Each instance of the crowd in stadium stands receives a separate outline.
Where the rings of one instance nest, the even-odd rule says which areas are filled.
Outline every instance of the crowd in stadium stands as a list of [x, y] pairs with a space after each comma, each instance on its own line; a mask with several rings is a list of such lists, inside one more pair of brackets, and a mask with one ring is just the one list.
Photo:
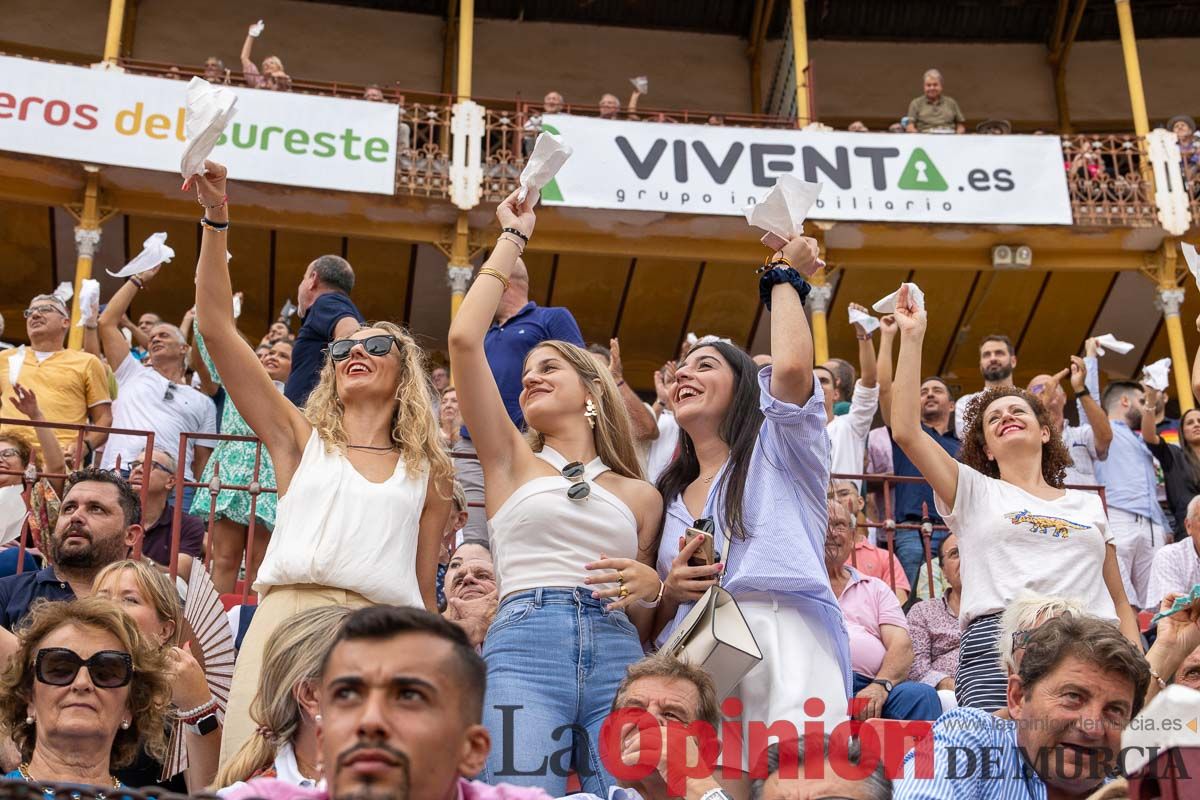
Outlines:
[[[1081, 798], [1112, 789], [1123, 730], [1170, 683], [1200, 686], [1200, 497], [1200, 409], [1168, 419], [1166, 392], [1121, 379], [1101, 388], [1095, 340], [1022, 388], [1012, 381], [1019, 358], [1011, 338], [996, 332], [979, 340], [979, 390], [955, 396], [956, 385], [921, 368], [928, 318], [946, 312], [904, 285], [878, 327], [855, 322], [856, 354], [816, 364], [805, 303], [819, 258], [815, 239], [794, 237], [747, 283], [769, 310], [770, 351], [752, 355], [726, 339], [693, 336], [654, 376], [653, 405], [628, 384], [619, 341], [586, 343], [570, 309], [533, 303], [522, 253], [536, 230], [536, 211], [514, 193], [496, 209], [501, 232], [450, 326], [448, 363], [436, 364], [400, 326], [366, 320], [354, 303], [355, 269], [341, 256], [315, 254], [296, 289], [299, 328], [285, 311], [260, 339], [242, 333], [226, 254], [236, 229], [223, 166], [211, 163], [190, 181], [203, 212], [195, 304], [178, 326], [153, 313], [157, 267], [128, 278], [84, 324], [84, 349], [65, 349], [72, 312], [56, 295], [34, 295], [25, 313], [29, 346], [0, 373], [0, 415], [67, 427], [4, 426], [0, 434], [0, 659], [0, 760], [11, 779], [273, 798], [548, 798], [579, 791], [586, 798]], [[964, 115], [931, 69], [900, 130], [963, 133]], [[734, 642], [702, 664], [691, 661], [707, 630], [742, 628], [762, 658], [731, 676]], [[252, 62], [253, 25], [241, 55], [250, 85], [285, 92], [292, 85], [278, 57]], [[215, 679], [210, 627], [190, 615], [213, 610], [237, 653], [230, 686]], [[873, 719], [920, 725], [917, 750], [879, 754]], [[1197, 161], [1192, 119], [1171, 120], [1185, 159]], [[614, 94], [600, 98], [601, 117], [636, 116], [638, 90], [623, 110]], [[224, 607], [180, 606], [201, 602], [207, 574]], [[1085, 148], [1068, 170], [1102, 171]], [[954, 759], [965, 750], [990, 754], [970, 769]], [[223, 63], [208, 59], [205, 76], [227, 81]], [[543, 111], [562, 112], [562, 94], [547, 93]]]

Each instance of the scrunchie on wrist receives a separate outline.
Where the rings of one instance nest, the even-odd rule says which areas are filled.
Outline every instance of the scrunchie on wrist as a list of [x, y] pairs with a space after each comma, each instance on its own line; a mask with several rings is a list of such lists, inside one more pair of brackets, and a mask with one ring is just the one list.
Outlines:
[[771, 308], [771, 293], [774, 286], [781, 283], [788, 283], [794, 288], [799, 296], [802, 305], [804, 304], [811, 290], [810, 284], [793, 267], [781, 268], [777, 267], [764, 272], [761, 276], [759, 282], [760, 298], [769, 312]]

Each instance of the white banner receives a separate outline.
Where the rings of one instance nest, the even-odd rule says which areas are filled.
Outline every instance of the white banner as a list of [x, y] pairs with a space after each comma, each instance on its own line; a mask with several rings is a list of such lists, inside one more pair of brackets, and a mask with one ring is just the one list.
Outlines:
[[820, 132], [607, 120], [559, 114], [544, 116], [544, 128], [560, 134], [576, 153], [541, 196], [546, 205], [724, 215], [737, 215], [767, 192], [781, 173], [823, 183], [822, 195], [810, 213], [811, 219], [936, 223], [1072, 224], [1072, 218], [1061, 146], [1057, 136], [1006, 136]]
[[[184, 144], [184, 109], [187, 81], [133, 75], [0, 56], [0, 149], [87, 162], [179, 173]], [[251, 89], [232, 89], [238, 96], [236, 115], [211, 156], [229, 167], [231, 179], [308, 187], [386, 194], [394, 193], [398, 105]]]

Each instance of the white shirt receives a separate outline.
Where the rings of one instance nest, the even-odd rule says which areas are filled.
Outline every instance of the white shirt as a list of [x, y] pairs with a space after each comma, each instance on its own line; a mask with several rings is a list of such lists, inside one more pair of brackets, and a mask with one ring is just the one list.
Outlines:
[[1095, 447], [1094, 429], [1090, 425], [1074, 426], [1065, 423], [1061, 435], [1062, 440], [1074, 462], [1072, 466], [1067, 466], [1064, 483], [1080, 485], [1098, 485], [1095, 470], [1095, 462], [1100, 460]]
[[[115, 372], [119, 393], [113, 404], [113, 428], [154, 431], [155, 446], [173, 453], [177, 451], [180, 434], [184, 432], [216, 433], [216, 409], [212, 399], [186, 385], [173, 383], [152, 368], [144, 366], [129, 354]], [[105, 445], [101, 468], [112, 469], [119, 454], [123, 467], [142, 453], [146, 445], [146, 437], [112, 434]], [[185, 474], [194, 480], [192, 468], [195, 445], [212, 446], [211, 441], [189, 439], [186, 453]]]
[[1160, 548], [1153, 559], [1145, 602], [1146, 608], [1157, 608], [1163, 597], [1172, 592], [1187, 593], [1200, 581], [1200, 561], [1194, 541], [1188, 536], [1182, 540]]
[[647, 455], [645, 472], [646, 480], [654, 484], [672, 461], [679, 441], [679, 427], [672, 412], [664, 409], [657, 419], [657, 424], [659, 436], [651, 442]]
[[1114, 542], [1099, 495], [1070, 489], [1058, 500], [1044, 500], [1002, 480], [990, 478], [962, 463], [958, 464], [958, 487], [953, 509], [947, 508], [940, 497], [936, 497], [936, 506], [950, 530], [959, 537], [963, 593], [960, 608], [960, 622], [964, 628], [977, 617], [999, 613], [1025, 592], [1076, 599], [1095, 616], [1117, 623], [1116, 609], [1102, 576], [1108, 543]]
[[[323, 788], [325, 784], [324, 780], [314, 781], [303, 776], [300, 772], [293, 748], [290, 742], [284, 742], [279, 748], [273, 764], [278, 780], [303, 788]], [[215, 792], [220, 797], [225, 797], [248, 784], [243, 781], [239, 781]]]
[[378, 604], [425, 607], [416, 575], [416, 559], [420, 517], [425, 503], [428, 474], [408, 475], [403, 457], [398, 460], [393, 475], [379, 484], [365, 478], [337, 448], [330, 453], [315, 431], [310, 436], [286, 494], [278, 501], [276, 525], [253, 588], [261, 593], [274, 586], [310, 584], [355, 592]]
[[960, 396], [955, 403], [954, 412], [954, 429], [960, 439], [964, 437], [964, 430], [966, 422], [965, 418], [970, 403], [982, 392], [975, 392]]
[[[861, 381], [856, 381], [849, 412], [835, 417], [826, 425], [831, 447], [831, 460], [830, 473], [835, 474], [857, 474], [863, 472], [866, 443], [878, 405], [879, 387], [866, 388]], [[856, 487], [862, 482], [855, 480]]]

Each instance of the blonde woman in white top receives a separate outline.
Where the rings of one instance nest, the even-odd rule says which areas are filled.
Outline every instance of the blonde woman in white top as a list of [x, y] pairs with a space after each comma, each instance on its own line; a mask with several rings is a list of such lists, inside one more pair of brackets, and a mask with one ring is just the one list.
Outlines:
[[485, 478], [485, 500], [501, 602], [482, 648], [488, 669], [484, 721], [494, 739], [483, 780], [540, 787], [556, 798], [566, 793], [566, 768], [575, 768], [585, 791], [605, 798], [617, 783], [601, 763], [599, 734], [626, 666], [642, 657], [641, 640], [648, 639], [662, 585], [654, 568], [655, 539], [662, 515], [661, 496], [642, 478], [633, 444], [629, 419], [612, 376], [583, 349], [561, 341], [541, 342], [525, 355], [520, 406], [530, 429], [527, 442], [509, 418], [484, 353], [484, 340], [525, 242], [533, 232], [536, 217], [528, 204], [517, 205], [515, 193], [498, 206], [497, 216], [504, 231], [464, 300], [449, 332], [449, 348], [461, 414], [475, 444]]
[[451, 465], [440, 444], [420, 349], [400, 327], [380, 322], [331, 343], [318, 383], [302, 412], [276, 391], [266, 371], [236, 330], [227, 260], [229, 216], [224, 166], [206, 161], [205, 174], [191, 179], [204, 212], [202, 243], [197, 272], [197, 321], [232, 401], [267, 448], [276, 468], [279, 495], [277, 526], [258, 573], [259, 606], [239, 653], [224, 729], [223, 764], [255, 730], [248, 714], [268, 636], [287, 618], [304, 609], [328, 605], [360, 606], [375, 603], [421, 605], [436, 612], [436, 573], [441, 533], [450, 508]]

